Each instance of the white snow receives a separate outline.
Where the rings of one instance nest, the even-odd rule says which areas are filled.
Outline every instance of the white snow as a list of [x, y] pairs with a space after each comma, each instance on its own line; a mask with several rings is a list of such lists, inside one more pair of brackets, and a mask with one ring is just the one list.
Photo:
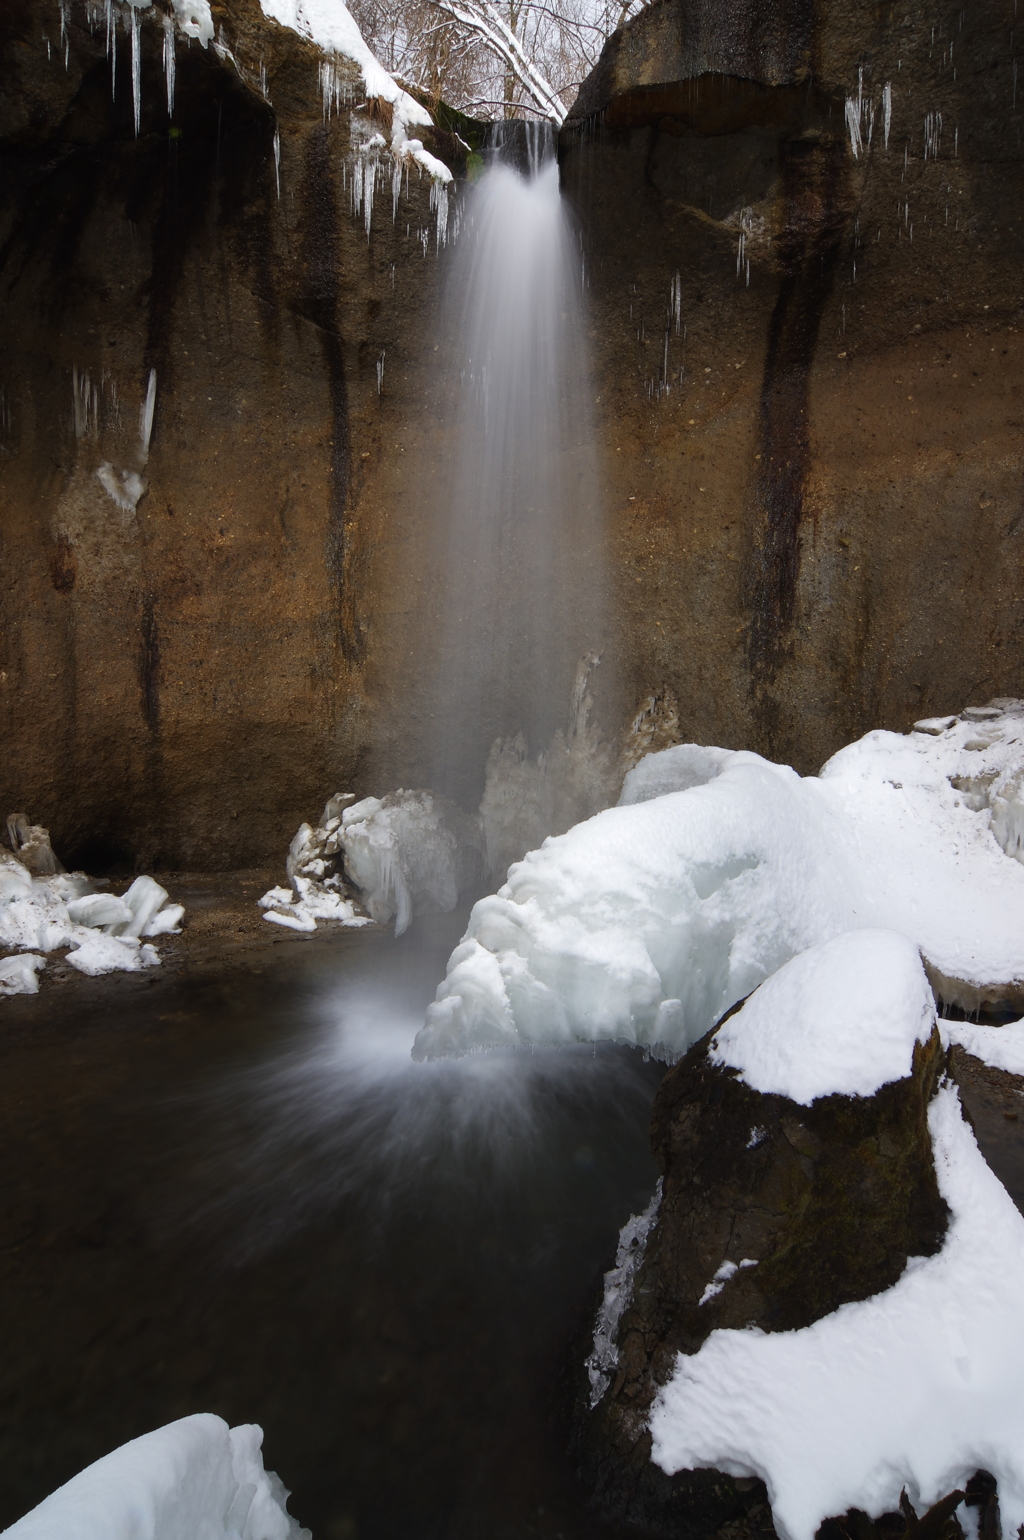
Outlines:
[[706, 1285], [697, 1306], [702, 1306], [720, 1294], [725, 1285], [739, 1270], [758, 1265], [756, 1259], [744, 1258], [738, 1263], [724, 1261], [715, 1272], [711, 1281]]
[[981, 996], [1015, 998], [1024, 990], [1024, 870], [1014, 842], [1024, 770], [1024, 706], [1002, 700], [984, 722], [966, 717], [906, 735], [875, 731], [837, 754], [816, 777], [804, 777], [751, 753], [718, 751], [700, 773], [719, 767], [711, 779], [692, 784], [700, 750], [666, 751], [637, 767], [633, 787], [677, 769], [684, 789], [606, 810], [537, 849], [511, 868], [505, 886], [476, 905], [416, 1044], [419, 1056], [546, 1041], [616, 1039], [679, 1054], [790, 957], [850, 929], [879, 928], [900, 932], [918, 947], [949, 1003], [974, 1004]]
[[433, 126], [432, 116], [400, 87], [367, 46], [354, 19], [341, 0], [259, 0], [264, 15], [307, 38], [327, 54], [339, 55], [354, 62], [360, 68], [367, 98], [384, 100], [391, 105], [393, 112], [390, 149], [396, 160], [416, 162], [437, 183], [447, 186], [454, 178], [445, 164], [427, 152], [420, 140], [409, 133], [410, 129]]
[[970, 1054], [994, 1068], [1016, 1075], [1024, 1077], [1024, 1019], [996, 1027], [942, 1019], [939, 1023], [944, 1042], [960, 1045]]
[[903, 936], [889, 930], [849, 930], [796, 956], [765, 981], [717, 1031], [709, 1048], [711, 1062], [738, 1070], [740, 1080], [763, 1094], [777, 1094], [805, 1106], [825, 1095], [871, 1096], [883, 1085], [911, 1074], [914, 1046], [928, 1039], [935, 1024], [934, 999], [916, 947]]
[[[90, 976], [116, 971], [136, 972], [160, 963], [158, 951], [142, 939], [170, 933], [177, 934], [184, 911], [183, 906], [170, 903], [167, 891], [148, 876], [137, 877], [122, 897], [98, 891], [82, 872], [33, 877], [26, 867], [6, 852], [0, 852], [0, 948], [35, 954], [69, 947], [66, 962]], [[43, 966], [42, 960], [31, 956], [0, 959], [0, 995], [36, 992], [39, 983], [30, 969]]]
[[984, 1468], [997, 1477], [1004, 1533], [1015, 1534], [1024, 1517], [1024, 1319], [1024, 1219], [984, 1160], [962, 1116], [956, 1091], [948, 1085], [937, 1094], [928, 1113], [939, 1187], [952, 1213], [943, 1249], [935, 1257], [912, 1259], [895, 1287], [862, 1302], [848, 1304], [803, 1330], [768, 1334], [755, 1329], [714, 1331], [695, 1356], [678, 1355], [673, 1376], [660, 1393], [650, 1416], [654, 1461], [667, 1473], [704, 1466], [765, 1480], [776, 1527], [784, 1540], [811, 1540], [821, 1520], [856, 1506], [875, 1516], [896, 1509], [903, 1487], [919, 1512]]
[[642, 1213], [630, 1217], [620, 1232], [614, 1267], [604, 1275], [603, 1298], [596, 1317], [592, 1350], [586, 1363], [591, 1390], [590, 1401], [591, 1408], [595, 1407], [606, 1391], [618, 1362], [619, 1355], [616, 1341], [620, 1318], [631, 1302], [635, 1275], [645, 1255], [647, 1239], [656, 1219], [663, 1191], [663, 1179], [659, 1178], [651, 1201]]
[[286, 1511], [287, 1492], [275, 1474], [264, 1470], [261, 1448], [264, 1433], [256, 1424], [230, 1428], [218, 1415], [205, 1413], [185, 1417], [125, 1444], [82, 1471], [3, 1533], [12, 1540], [301, 1540], [310, 1536]]
[[38, 992], [39, 986], [37, 971], [46, 966], [44, 958], [35, 954], [24, 954], [0, 960], [0, 996], [9, 996], [17, 994], [33, 994]]
[[214, 38], [214, 27], [209, 0], [171, 0], [173, 11], [179, 30], [186, 36], [198, 40], [204, 48]]

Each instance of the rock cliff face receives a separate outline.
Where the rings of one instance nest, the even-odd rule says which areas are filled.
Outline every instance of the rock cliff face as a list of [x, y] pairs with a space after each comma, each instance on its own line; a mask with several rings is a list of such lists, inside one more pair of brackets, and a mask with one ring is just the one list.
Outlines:
[[[214, 3], [215, 41], [178, 42], [174, 117], [167, 116], [162, 3], [138, 14], [140, 122], [135, 132], [128, 7], [115, 3], [117, 56], [112, 69], [102, 6], [29, 0], [0, 16], [3, 339], [0, 395], [0, 799], [46, 824], [69, 864], [233, 866], [277, 857], [292, 829], [342, 784], [359, 793], [424, 783], [444, 557], [431, 539], [428, 490], [444, 471], [449, 417], [437, 383], [440, 253], [429, 179], [404, 175], [393, 212], [391, 172], [381, 163], [369, 232], [362, 193], [367, 139], [378, 125], [353, 67], [322, 76], [318, 51], [244, 0]], [[578, 213], [592, 322], [598, 445], [616, 587], [604, 652], [619, 685], [602, 706], [612, 734], [636, 700], [665, 686], [677, 697], [681, 737], [758, 749], [810, 769], [858, 732], [1016, 690], [1022, 653], [1016, 578], [1021, 555], [1021, 155], [1012, 16], [998, 0], [937, 13], [791, 1], [771, 7], [660, 0], [610, 44], [562, 137], [563, 181]], [[460, 145], [439, 131], [429, 147], [461, 174]], [[481, 766], [494, 727], [481, 725]]]
[[1000, 2], [941, 10], [820, 4], [658, 0], [610, 41], [564, 132], [563, 180], [579, 210], [588, 262], [599, 394], [619, 579], [623, 649], [637, 680], [664, 676], [676, 690], [686, 737], [757, 749], [807, 770], [867, 726], [890, 726], [1014, 676], [1020, 666], [1021, 458], [1021, 148], [1013, 19]]
[[[428, 178], [404, 171], [393, 216], [390, 157], [378, 158], [376, 210], [355, 206], [373, 156], [360, 150], [379, 126], [355, 65], [332, 66], [327, 101], [318, 50], [265, 18], [254, 0], [213, 7], [219, 45], [177, 38], [174, 117], [168, 117], [162, 9], [143, 11], [139, 24], [141, 121], [135, 133], [128, 8], [114, 5], [116, 58], [112, 68], [102, 7], [31, 1], [0, 17], [3, 335], [0, 423], [0, 538], [3, 584], [0, 653], [0, 801], [48, 817], [57, 849], [73, 864], [236, 866], [279, 854], [283, 838], [337, 780], [353, 776], [372, 738], [360, 683], [372, 637], [390, 622], [374, 552], [416, 449], [437, 266], [438, 220]], [[450, 155], [455, 139], [436, 133], [430, 148]]]
[[824, 1096], [807, 1106], [755, 1091], [709, 1059], [710, 1033], [668, 1073], [657, 1095], [651, 1125], [652, 1147], [663, 1173], [661, 1200], [616, 1331], [616, 1360], [594, 1384], [595, 1409], [582, 1413], [581, 1460], [598, 1501], [652, 1535], [706, 1536], [748, 1514], [753, 1483], [735, 1484], [716, 1471], [682, 1471], [670, 1479], [651, 1463], [647, 1418], [658, 1389], [670, 1378], [678, 1352], [694, 1354], [714, 1329], [755, 1327], [784, 1332], [809, 1325], [849, 1301], [862, 1300], [895, 1284], [911, 1256], [933, 1255], [941, 1245], [948, 1213], [937, 1188], [926, 1112], [946, 1059], [936, 1030], [929, 1041], [915, 1049], [913, 1074], [883, 1086], [873, 1097]]

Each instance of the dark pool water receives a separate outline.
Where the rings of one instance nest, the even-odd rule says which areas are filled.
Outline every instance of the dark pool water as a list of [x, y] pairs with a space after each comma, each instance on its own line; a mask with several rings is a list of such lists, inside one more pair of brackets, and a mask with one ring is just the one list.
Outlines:
[[647, 1145], [648, 1109], [662, 1069], [627, 1050], [585, 1048], [421, 1066], [408, 1060], [408, 1045], [459, 930], [459, 917], [419, 927], [397, 942], [378, 931], [340, 933], [328, 944], [287, 943], [220, 973], [145, 989], [130, 979], [5, 1003], [0, 1032], [0, 1254], [5, 1349], [0, 1354], [0, 1528], [88, 1463], [129, 1438], [198, 1409], [264, 1426], [266, 1461], [294, 1492], [290, 1507], [318, 1540], [449, 1537], [593, 1536], [607, 1533], [588, 1510], [565, 1454], [566, 1408], [595, 1286], [624, 1220], [647, 1203], [656, 1175]]

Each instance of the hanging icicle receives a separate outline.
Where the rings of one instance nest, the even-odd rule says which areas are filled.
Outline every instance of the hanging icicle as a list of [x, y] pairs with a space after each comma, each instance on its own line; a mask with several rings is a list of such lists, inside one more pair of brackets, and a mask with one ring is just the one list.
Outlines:
[[172, 117], [174, 108], [176, 63], [174, 18], [168, 14], [163, 17], [163, 65], [165, 75], [168, 117]]

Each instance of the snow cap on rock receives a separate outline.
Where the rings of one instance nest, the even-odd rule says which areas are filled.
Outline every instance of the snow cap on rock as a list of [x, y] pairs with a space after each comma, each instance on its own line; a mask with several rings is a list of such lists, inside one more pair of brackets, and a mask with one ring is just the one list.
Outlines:
[[928, 1039], [935, 1022], [935, 1003], [916, 946], [899, 933], [878, 929], [850, 930], [798, 954], [758, 987], [716, 1033], [711, 1046], [711, 1062], [736, 1069], [745, 1083], [761, 1093], [782, 1095], [803, 1106], [829, 1094], [871, 1096], [883, 1085], [910, 1075], [915, 1044]]

